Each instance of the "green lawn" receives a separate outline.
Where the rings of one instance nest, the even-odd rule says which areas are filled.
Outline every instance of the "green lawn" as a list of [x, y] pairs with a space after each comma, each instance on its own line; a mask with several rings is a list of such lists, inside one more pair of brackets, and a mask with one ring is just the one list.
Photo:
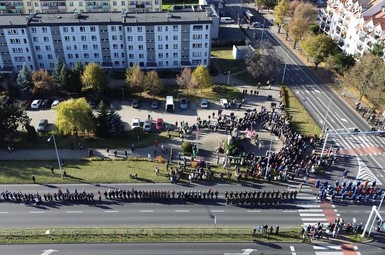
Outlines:
[[321, 129], [303, 105], [297, 98], [292, 91], [288, 86], [283, 86], [284, 96], [283, 101], [286, 107], [286, 111], [288, 115], [291, 119], [290, 122], [291, 126], [295, 131], [305, 135], [311, 135], [315, 134], [318, 135], [321, 133]]
[[[0, 161], [0, 167], [1, 171], [0, 178], [0, 184], [22, 184], [31, 183], [31, 176], [34, 175], [38, 183], [50, 183], [54, 184], [61, 183], [129, 183], [133, 182], [140, 183], [147, 182], [154, 183], [169, 182], [167, 175], [166, 165], [165, 161], [150, 161], [146, 158], [131, 158], [128, 160], [120, 158], [116, 159], [97, 159], [95, 158], [90, 160], [86, 159], [80, 160], [70, 160], [66, 161], [63, 170], [66, 171], [68, 178], [62, 180], [58, 169], [56, 160], [42, 160], [20, 161]], [[211, 181], [202, 181], [208, 183], [212, 182], [219, 183], [237, 182], [235, 175], [233, 173], [231, 179], [226, 178], [226, 172], [225, 168], [212, 166], [214, 177]], [[180, 181], [189, 183], [188, 176], [191, 172], [193, 168], [188, 166]], [[49, 165], [55, 166], [55, 174], [50, 173]], [[138, 174], [138, 179], [131, 179], [128, 174]], [[249, 181], [243, 180], [241, 182], [261, 182], [262, 180], [254, 180], [250, 179]], [[225, 175], [223, 180], [218, 178], [219, 171]], [[160, 170], [160, 175], [155, 175], [155, 169], [157, 166]], [[170, 167], [177, 167], [177, 164], [170, 164]]]
[[50, 235], [45, 234], [46, 229], [6, 229], [2, 228], [0, 231], [0, 244], [23, 243], [95, 243], [146, 242], [234, 242], [285, 242], [298, 243], [302, 242], [301, 236], [298, 229], [290, 228], [281, 228], [279, 234], [268, 234], [256, 233], [255, 237], [252, 234], [252, 226], [249, 228], [225, 227], [201, 227], [197, 226], [191, 227], [176, 227], [168, 228], [156, 226], [149, 228], [50, 228]]
[[212, 61], [216, 62], [223, 73], [227, 73], [229, 70], [232, 74], [233, 73], [239, 72], [245, 69], [246, 66], [243, 60], [234, 60], [232, 54], [232, 48], [213, 48], [211, 52]]

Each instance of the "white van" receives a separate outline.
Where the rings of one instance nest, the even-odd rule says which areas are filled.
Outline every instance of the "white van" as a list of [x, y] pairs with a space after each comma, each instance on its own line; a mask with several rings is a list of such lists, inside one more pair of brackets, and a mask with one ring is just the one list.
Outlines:
[[221, 17], [220, 22], [220, 23], [233, 24], [234, 22], [234, 20], [230, 17]]
[[167, 96], [166, 99], [165, 110], [168, 112], [174, 112], [175, 108], [174, 103], [173, 96]]

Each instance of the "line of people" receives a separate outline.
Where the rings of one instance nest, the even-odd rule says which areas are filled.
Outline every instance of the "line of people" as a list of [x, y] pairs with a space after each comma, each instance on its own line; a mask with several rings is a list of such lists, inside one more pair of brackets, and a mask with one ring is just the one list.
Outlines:
[[239, 204], [244, 205], [268, 205], [279, 204], [294, 200], [296, 199], [298, 192], [297, 190], [291, 191], [287, 190], [281, 191], [277, 190], [269, 191], [271, 190], [265, 191], [266, 190], [259, 191], [261, 190], [255, 191], [235, 191], [225, 192], [225, 198], [226, 204], [239, 205]]

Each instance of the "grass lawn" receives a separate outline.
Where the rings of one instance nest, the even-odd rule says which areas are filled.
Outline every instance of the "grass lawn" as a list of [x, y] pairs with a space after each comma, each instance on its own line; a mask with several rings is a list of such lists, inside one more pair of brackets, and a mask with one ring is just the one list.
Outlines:
[[283, 86], [284, 94], [283, 102], [284, 102], [286, 107], [286, 111], [288, 115], [291, 120], [290, 121], [291, 126], [295, 131], [300, 133], [304, 135], [310, 135], [317, 134], [317, 135], [321, 133], [321, 129], [310, 114], [308, 112], [303, 105], [297, 98], [292, 91], [288, 86]]
[[251, 242], [255, 241], [264, 242], [284, 242], [299, 243], [303, 242], [300, 234], [299, 229], [289, 228], [281, 228], [279, 234], [268, 234], [256, 233], [255, 237], [252, 234], [252, 228], [222, 227], [176, 227], [168, 228], [155, 226], [150, 228], [51, 228], [49, 236], [45, 234], [46, 229], [0, 229], [0, 243], [4, 244], [19, 243], [75, 243], [106, 242], [110, 243], [129, 242], [201, 242]]
[[[142, 158], [131, 158], [127, 160], [121, 158], [115, 159], [99, 159], [95, 158], [90, 160], [86, 159], [82, 160], [70, 160], [66, 161], [63, 170], [66, 171], [68, 178], [62, 180], [58, 169], [56, 160], [42, 160], [20, 161], [0, 161], [0, 167], [1, 171], [0, 180], [0, 184], [20, 184], [31, 183], [31, 176], [34, 175], [38, 183], [50, 183], [54, 184], [63, 183], [142, 183], [146, 182], [153, 183], [169, 182], [167, 175], [166, 164], [164, 160], [155, 162]], [[224, 168], [212, 166], [211, 170], [214, 176], [212, 180], [202, 180], [198, 182], [209, 184], [212, 182], [219, 183], [238, 183], [234, 173], [230, 179], [226, 178], [227, 171]], [[184, 174], [179, 181], [189, 183], [188, 174], [194, 169], [188, 166]], [[49, 165], [55, 165], [55, 174], [50, 173]], [[128, 174], [138, 174], [138, 179], [131, 179]], [[248, 181], [242, 179], [242, 183], [253, 182], [259, 182], [263, 180], [250, 180]], [[157, 166], [160, 170], [160, 175], [155, 175], [155, 169]], [[225, 179], [218, 179], [219, 172], [223, 173]], [[177, 167], [177, 164], [170, 164], [170, 167]]]
[[211, 52], [211, 57], [215, 58], [211, 60], [216, 61], [216, 62], [220, 68], [224, 73], [229, 71], [232, 73], [234, 73], [242, 71], [246, 66], [243, 60], [234, 60], [232, 54], [232, 48], [213, 48]]

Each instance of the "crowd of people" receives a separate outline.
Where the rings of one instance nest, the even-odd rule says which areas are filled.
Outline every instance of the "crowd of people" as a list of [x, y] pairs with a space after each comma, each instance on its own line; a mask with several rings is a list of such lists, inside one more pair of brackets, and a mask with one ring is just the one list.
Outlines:
[[24, 193], [20, 191], [16, 192], [12, 192], [7, 190], [0, 193], [0, 201], [20, 203], [28, 204], [33, 203], [34, 205], [38, 205], [42, 202], [53, 202], [76, 201], [94, 201], [94, 194], [91, 192], [87, 192], [84, 190], [80, 192], [76, 189], [71, 193], [68, 188], [64, 193], [59, 187], [58, 192], [49, 193], [51, 192], [45, 193], [41, 195], [37, 192], [38, 193]]
[[253, 190], [255, 191], [235, 191], [225, 192], [225, 196], [226, 204], [241, 205], [268, 205], [279, 204], [294, 200], [296, 199], [298, 192], [297, 190], [292, 191], [286, 190], [282, 191], [276, 190], [278, 191]]
[[353, 202], [358, 202], [363, 201], [367, 203], [371, 201], [381, 200], [383, 195], [385, 194], [384, 190], [378, 187], [376, 181], [372, 181], [367, 180], [363, 182], [359, 180], [353, 182], [352, 180], [348, 181], [345, 178], [342, 184], [336, 179], [332, 185], [326, 180], [322, 183], [321, 183], [320, 179], [316, 179], [315, 186], [319, 189], [318, 193], [317, 198], [322, 201], [328, 200], [332, 202], [336, 200], [336, 199], [340, 199], [340, 201], [349, 200]]

